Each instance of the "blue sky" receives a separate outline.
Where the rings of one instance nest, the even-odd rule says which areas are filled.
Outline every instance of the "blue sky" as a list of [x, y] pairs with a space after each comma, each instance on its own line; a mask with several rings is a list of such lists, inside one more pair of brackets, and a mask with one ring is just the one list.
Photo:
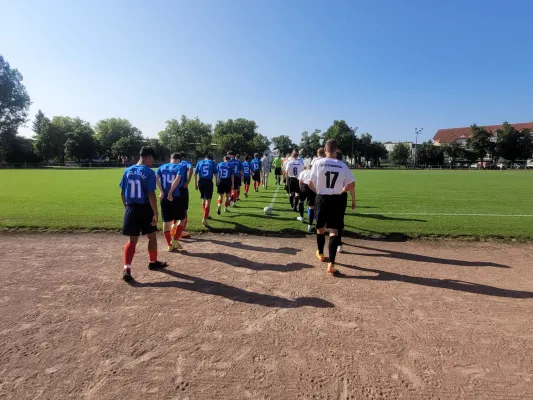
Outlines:
[[[414, 140], [414, 127], [424, 127], [423, 140], [431, 139], [438, 128], [485, 124], [533, 121], [533, 2], [513, 0], [363, 0], [342, 1], [310, 0], [238, 0], [142, 1], [102, 0], [50, 1], [0, 0], [2, 19], [0, 26], [0, 54], [21, 71], [33, 102], [31, 116], [40, 108], [48, 115], [78, 116], [93, 123], [105, 117], [127, 117], [149, 137], [155, 137], [169, 118], [178, 118], [183, 114], [214, 124], [218, 120], [242, 117], [255, 120], [261, 132], [269, 137], [286, 134], [298, 142], [302, 130], [327, 129], [334, 119], [344, 119], [360, 133], [369, 132], [378, 140]], [[28, 126], [21, 133], [32, 136]]]

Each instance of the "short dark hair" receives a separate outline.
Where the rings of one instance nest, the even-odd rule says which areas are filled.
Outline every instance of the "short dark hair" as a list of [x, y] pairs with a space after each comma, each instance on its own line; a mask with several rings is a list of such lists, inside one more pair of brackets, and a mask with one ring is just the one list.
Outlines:
[[180, 161], [181, 157], [180, 153], [176, 152], [172, 154], [171, 157], [172, 160], [177, 160], [179, 159]]
[[251, 158], [247, 155], [245, 158], [245, 161], [249, 161], [250, 159]]
[[254, 158], [256, 158], [260, 155], [258, 153], [254, 153]]
[[342, 161], [343, 157], [342, 152], [339, 150], [337, 150], [336, 153], [336, 157], [337, 159]]
[[185, 159], [186, 157], [186, 153], [183, 151], [180, 152], [181, 159]]
[[235, 152], [231, 150], [230, 149], [227, 153], [228, 156], [233, 156], [231, 155], [235, 156]]
[[240, 158], [240, 154], [236, 154], [235, 156], [237, 159]]
[[152, 156], [155, 160], [156, 156], [156, 153], [154, 149], [152, 147], [148, 146], [143, 146], [140, 151], [140, 155], [141, 157], [145, 157]]
[[325, 151], [329, 153], [335, 153], [338, 149], [338, 145], [336, 140], [332, 139], [327, 141], [325, 147]]
[[230, 159], [230, 158], [227, 154], [224, 158], [224, 161], [229, 161]]
[[211, 154], [207, 154], [206, 156], [209, 160], [213, 160], [213, 155]]

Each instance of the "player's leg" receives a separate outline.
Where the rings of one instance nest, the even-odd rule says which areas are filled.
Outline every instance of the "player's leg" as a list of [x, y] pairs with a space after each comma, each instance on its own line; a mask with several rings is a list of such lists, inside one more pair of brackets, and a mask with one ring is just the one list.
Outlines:
[[325, 204], [327, 196], [321, 196], [317, 195], [316, 202], [316, 208], [318, 213], [318, 217], [316, 225], [317, 232], [316, 239], [317, 243], [317, 247], [316, 256], [321, 262], [325, 261], [324, 251], [325, 243], [325, 233], [327, 213], [327, 204]]
[[157, 232], [157, 225], [152, 225], [153, 218], [154, 214], [151, 205], [147, 204], [142, 206], [142, 215], [141, 232], [142, 235], [146, 235], [148, 239], [148, 245], [147, 247], [149, 259], [148, 269], [154, 269], [163, 268], [167, 266], [167, 263], [158, 260]]
[[179, 240], [182, 236], [183, 232], [185, 228], [185, 223], [187, 216], [187, 211], [185, 201], [185, 199], [181, 196], [174, 200], [175, 204], [175, 211], [174, 216], [177, 223], [175, 226], [175, 231], [172, 237], [172, 241], [171, 243], [174, 249], [179, 251], [183, 249], [183, 248]]
[[307, 195], [307, 191], [305, 187], [306, 186], [301, 185], [300, 188], [300, 194], [298, 208], [299, 206], [299, 212], [300, 216], [298, 217], [297, 218], [298, 221], [303, 222], [304, 220], [303, 213], [304, 207], [304, 203], [306, 199]]
[[330, 196], [330, 204], [328, 208], [330, 209], [327, 222], [326, 223], [329, 230], [330, 237], [329, 244], [329, 260], [327, 272], [333, 274], [337, 273], [335, 266], [335, 261], [338, 247], [340, 244], [340, 239], [338, 235], [339, 231], [344, 225], [344, 204], [346, 204], [346, 198], [341, 195]]
[[313, 225], [315, 217], [315, 205], [316, 195], [313, 191], [309, 190], [308, 193], [307, 201], [308, 205], [308, 233], [312, 233]]
[[185, 209], [186, 216], [183, 222], [183, 230], [181, 234], [180, 238], [186, 238], [191, 237], [189, 233], [185, 231], [188, 221], [188, 216], [189, 196], [189, 192], [188, 188], [181, 188], [184, 190], [180, 193], [180, 197], [184, 196], [183, 197], [183, 201]]
[[123, 279], [128, 282], [133, 280], [131, 273], [131, 267], [141, 229], [138, 216], [139, 212], [137, 205], [129, 205], [125, 208], [123, 224], [122, 235], [130, 237], [124, 248], [124, 258]]
[[328, 247], [329, 253], [329, 259], [327, 273], [336, 273], [335, 264], [335, 260], [340, 240], [338, 234], [338, 230], [329, 228], [329, 233], [330, 235]]
[[126, 281], [132, 281], [133, 279], [131, 274], [131, 270], [132, 262], [134, 257], [139, 236], [130, 236], [128, 241], [125, 246], [124, 251], [124, 260], [123, 279]]
[[221, 213], [221, 208], [223, 195], [221, 193], [220, 195], [220, 191], [218, 191], [219, 195], [217, 201], [217, 214], [220, 215]]
[[341, 195], [342, 199], [343, 205], [342, 211], [343, 209], [342, 216], [342, 223], [338, 231], [338, 246], [337, 250], [340, 254], [341, 253], [343, 252], [342, 245], [342, 238], [344, 231], [344, 221], [347, 205], [347, 193], [345, 192]]

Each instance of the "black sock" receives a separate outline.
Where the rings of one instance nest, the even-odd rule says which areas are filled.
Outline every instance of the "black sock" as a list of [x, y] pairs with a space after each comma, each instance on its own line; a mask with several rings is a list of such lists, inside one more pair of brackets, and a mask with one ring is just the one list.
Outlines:
[[342, 244], [343, 228], [342, 228], [338, 230], [338, 236], [337, 234], [338, 240], [338, 245], [340, 246]]
[[323, 254], [324, 253], [325, 241], [325, 234], [318, 234], [317, 232], [317, 245], [319, 253], [319, 254]]
[[337, 250], [339, 242], [339, 238], [336, 236], [330, 236], [329, 245], [329, 262], [334, 263], [337, 252]]
[[299, 212], [302, 219], [303, 219], [303, 216], [304, 206], [303, 202], [299, 202]]
[[292, 209], [294, 206], [294, 198], [292, 194], [290, 196], [290, 203]]
[[313, 225], [314, 219], [314, 215], [315, 213], [314, 209], [309, 209], [309, 225]]

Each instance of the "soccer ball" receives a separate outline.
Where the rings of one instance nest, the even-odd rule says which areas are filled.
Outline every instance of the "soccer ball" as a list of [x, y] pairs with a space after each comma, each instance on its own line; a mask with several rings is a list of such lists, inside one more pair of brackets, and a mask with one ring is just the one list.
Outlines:
[[271, 215], [272, 213], [272, 208], [270, 206], [266, 206], [264, 209], [265, 216], [266, 215]]

